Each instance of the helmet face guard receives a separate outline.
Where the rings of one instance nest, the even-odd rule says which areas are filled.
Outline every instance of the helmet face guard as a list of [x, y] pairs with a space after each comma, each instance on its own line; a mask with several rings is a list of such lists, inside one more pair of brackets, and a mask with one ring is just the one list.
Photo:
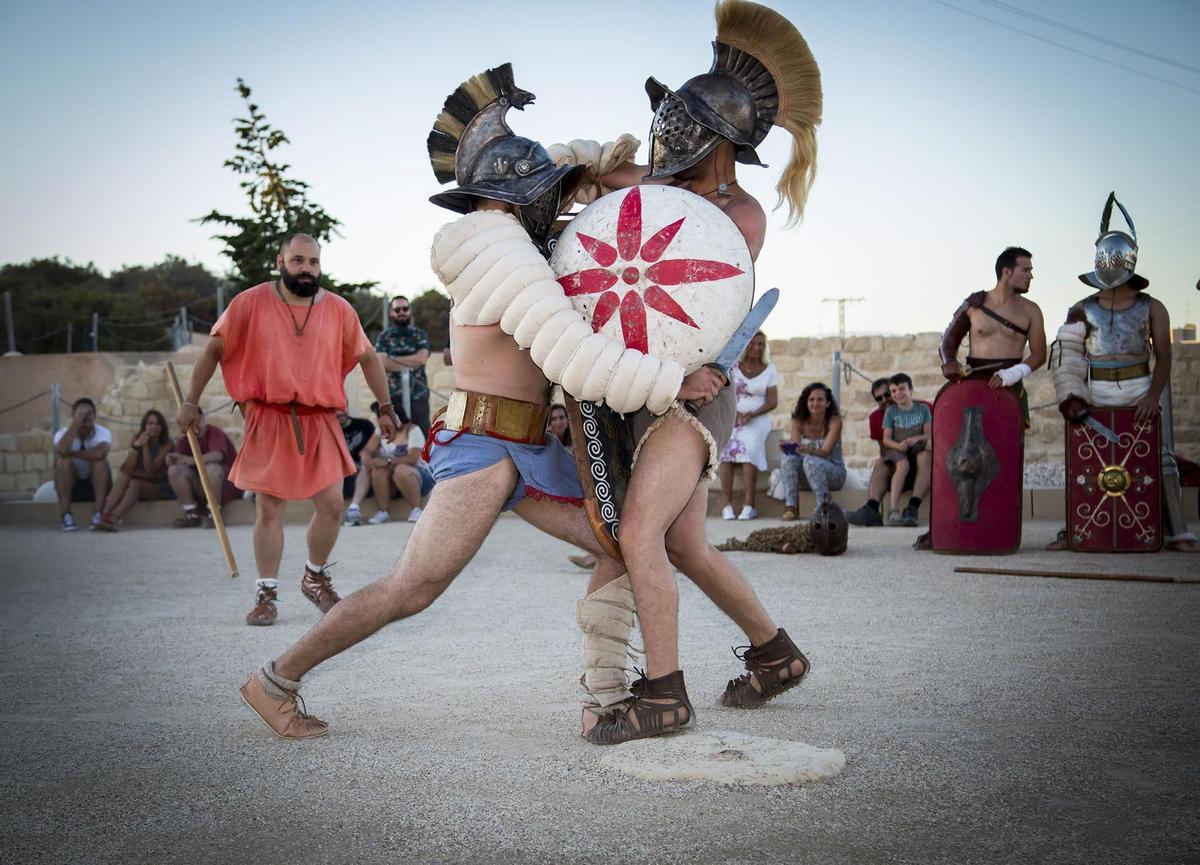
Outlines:
[[691, 116], [683, 99], [667, 90], [657, 107], [651, 125], [650, 170], [646, 178], [659, 179], [670, 177], [694, 165], [715, 149], [722, 137], [715, 131], [701, 124]]
[[563, 182], [556, 182], [532, 202], [526, 205], [518, 205], [515, 209], [519, 220], [541, 252], [548, 257], [550, 252], [549, 239], [559, 213], [563, 196]]
[[811, 516], [811, 527], [813, 548], [821, 555], [839, 555], [847, 551], [848, 544], [848, 520], [843, 509], [833, 501], [830, 494], [826, 492]]
[[1137, 258], [1137, 246], [1132, 237], [1123, 232], [1114, 231], [1104, 234], [1097, 242], [1094, 263], [1094, 273], [1097, 281], [1103, 288], [1114, 288], [1127, 282], [1134, 274]]

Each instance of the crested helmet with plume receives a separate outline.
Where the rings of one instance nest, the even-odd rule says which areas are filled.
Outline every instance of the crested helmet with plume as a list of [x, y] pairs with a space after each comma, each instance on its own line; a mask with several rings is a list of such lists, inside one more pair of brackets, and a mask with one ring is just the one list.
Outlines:
[[510, 108], [521, 110], [533, 101], [535, 95], [516, 86], [510, 62], [476, 75], [465, 81], [447, 99], [426, 142], [434, 174], [439, 183], [458, 182], [455, 188], [430, 196], [430, 202], [460, 213], [469, 213], [478, 197], [511, 204], [535, 243], [544, 244], [563, 201], [567, 201], [586, 169], [581, 166], [557, 167], [542, 144], [515, 134], [507, 124], [506, 115]]
[[655, 115], [651, 129], [651, 155], [650, 178], [670, 177], [698, 163], [725, 138], [735, 145], [737, 162], [764, 166], [755, 149], [764, 139], [773, 124], [785, 128], [793, 137], [792, 153], [777, 185], [779, 204], [788, 203], [790, 225], [800, 219], [815, 175], [816, 151], [815, 129], [822, 119], [822, 94], [819, 68], [804, 38], [788, 20], [775, 11], [747, 0], [719, 0], [716, 9], [717, 30], [712, 68], [707, 73], [693, 77], [675, 92], [651, 77], [645, 84]]

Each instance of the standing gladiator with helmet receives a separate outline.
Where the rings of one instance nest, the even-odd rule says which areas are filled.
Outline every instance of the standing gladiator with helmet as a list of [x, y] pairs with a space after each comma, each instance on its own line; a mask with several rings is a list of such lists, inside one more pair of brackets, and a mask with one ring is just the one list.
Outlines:
[[[745, 632], [751, 644], [740, 653], [748, 672], [729, 682], [720, 699], [721, 705], [754, 709], [802, 680], [809, 670], [808, 660], [762, 606], [745, 576], [707, 541], [705, 526], [709, 481], [717, 466], [717, 452], [731, 433], [737, 398], [721, 374], [703, 367], [692, 376], [707, 374], [710, 393], [694, 415], [679, 401], [658, 418], [643, 410], [630, 420], [637, 449], [621, 512], [620, 546], [632, 583], [645, 644], [648, 672], [632, 689], [635, 695], [602, 711], [585, 712], [584, 731], [590, 742], [607, 745], [672, 731], [689, 725], [694, 715], [678, 660], [678, 593], [671, 567], [679, 568]], [[688, 190], [717, 206], [740, 230], [753, 259], [762, 248], [767, 221], [762, 206], [737, 183], [736, 163], [763, 166], [755, 150], [775, 124], [793, 135], [792, 155], [776, 188], [789, 207], [789, 225], [799, 221], [815, 170], [815, 126], [819, 123], [822, 105], [819, 70], [802, 36], [790, 22], [768, 8], [742, 0], [723, 0], [718, 5], [713, 67], [673, 91], [651, 78], [645, 84], [655, 113], [651, 129], [650, 165], [611, 165], [612, 146], [582, 140], [550, 148], [560, 163], [586, 164], [596, 184], [583, 197], [643, 183], [665, 183]], [[581, 614], [593, 597], [580, 604]]]
[[[1091, 407], [1134, 407], [1138, 421], [1160, 414], [1162, 494], [1165, 545], [1170, 549], [1187, 552], [1200, 551], [1195, 535], [1188, 530], [1182, 507], [1179, 469], [1174, 455], [1170, 384], [1172, 358], [1169, 315], [1164, 305], [1144, 292], [1150, 281], [1135, 272], [1138, 248], [1134, 225], [1124, 206], [1110, 193], [1103, 212], [1092, 272], [1079, 275], [1080, 281], [1099, 291], [1073, 305], [1058, 332], [1055, 357], [1051, 364], [1060, 411], [1068, 423], [1084, 423]], [[1123, 215], [1130, 232], [1109, 230], [1114, 203]], [[1048, 548], [1057, 550], [1068, 548], [1065, 529]]]

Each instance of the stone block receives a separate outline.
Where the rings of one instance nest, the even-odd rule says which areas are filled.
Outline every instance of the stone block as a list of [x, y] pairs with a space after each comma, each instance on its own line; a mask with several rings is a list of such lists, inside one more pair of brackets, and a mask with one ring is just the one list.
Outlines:
[[0, 473], [0, 492], [14, 492], [17, 490], [16, 481], [16, 477], [17, 476], [5, 473]]
[[49, 469], [50, 465], [49, 455], [43, 453], [32, 453], [24, 455], [24, 470], [29, 471], [43, 472]]
[[22, 454], [18, 453], [6, 453], [3, 457], [3, 471], [10, 474], [14, 474], [24, 470], [24, 458]]
[[0, 452], [18, 451], [18, 437], [14, 434], [2, 434], [0, 437]]
[[33, 472], [22, 472], [15, 475], [15, 483], [17, 491], [35, 491], [39, 485], [38, 475]]
[[52, 444], [52, 436], [47, 432], [38, 431], [23, 434], [18, 437], [18, 450], [23, 453], [44, 452], [49, 452]]

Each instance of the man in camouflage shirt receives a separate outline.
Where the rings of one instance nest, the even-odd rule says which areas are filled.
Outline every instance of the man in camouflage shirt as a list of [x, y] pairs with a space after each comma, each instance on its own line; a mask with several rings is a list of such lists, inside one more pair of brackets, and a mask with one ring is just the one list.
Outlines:
[[[392, 326], [384, 330], [377, 339], [375, 348], [388, 374], [389, 388], [393, 404], [398, 407], [405, 407], [411, 420], [427, 435], [430, 424], [429, 392], [424, 365], [429, 357], [429, 340], [425, 331], [413, 325], [410, 302], [405, 296], [396, 296], [391, 300], [389, 311]], [[410, 406], [405, 406], [402, 394], [402, 377], [404, 369], [410, 371]]]

